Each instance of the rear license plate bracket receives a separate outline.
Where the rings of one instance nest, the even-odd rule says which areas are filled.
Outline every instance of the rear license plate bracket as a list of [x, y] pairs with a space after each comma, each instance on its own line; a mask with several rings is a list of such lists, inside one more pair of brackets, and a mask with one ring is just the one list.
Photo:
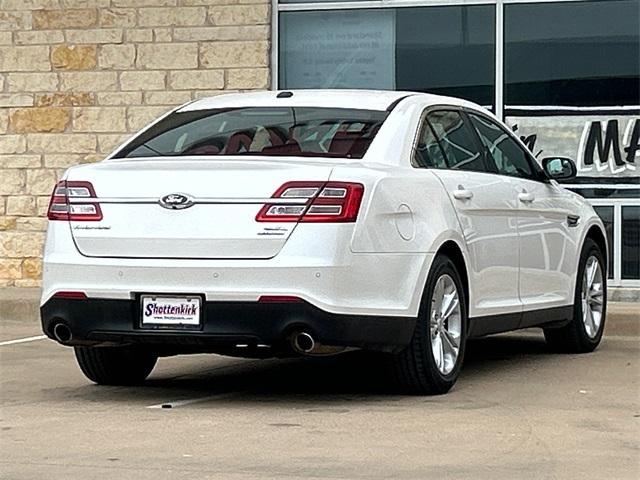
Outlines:
[[143, 329], [158, 330], [200, 330], [203, 325], [203, 307], [204, 303], [202, 295], [176, 294], [142, 294], [139, 298], [139, 328]]

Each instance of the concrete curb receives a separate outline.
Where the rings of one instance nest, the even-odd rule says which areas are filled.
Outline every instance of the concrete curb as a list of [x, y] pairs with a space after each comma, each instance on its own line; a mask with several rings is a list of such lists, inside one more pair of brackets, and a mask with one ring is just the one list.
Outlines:
[[24, 288], [9, 287], [5, 288], [0, 288], [0, 322], [5, 321], [35, 321], [39, 320], [39, 306], [41, 291], [39, 288]]
[[609, 301], [622, 302], [640, 302], [640, 288], [630, 287], [608, 287], [608, 297]]

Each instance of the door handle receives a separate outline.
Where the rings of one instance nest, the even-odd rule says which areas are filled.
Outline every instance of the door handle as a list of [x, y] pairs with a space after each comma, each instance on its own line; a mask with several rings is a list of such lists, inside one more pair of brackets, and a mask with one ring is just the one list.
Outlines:
[[533, 193], [528, 192], [524, 189], [522, 192], [518, 194], [518, 198], [521, 202], [526, 203], [530, 203], [534, 201], [535, 197]]
[[457, 189], [452, 192], [454, 198], [458, 199], [459, 200], [468, 200], [472, 198], [473, 198], [473, 192], [464, 188], [462, 185], [459, 185]]

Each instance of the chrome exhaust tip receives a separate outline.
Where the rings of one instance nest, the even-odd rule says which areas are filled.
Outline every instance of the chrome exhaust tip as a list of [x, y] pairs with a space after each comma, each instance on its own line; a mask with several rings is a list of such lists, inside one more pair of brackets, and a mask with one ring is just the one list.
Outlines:
[[302, 355], [315, 356], [327, 356], [342, 353], [351, 349], [341, 346], [329, 346], [317, 342], [311, 334], [305, 331], [299, 331], [290, 336], [291, 347], [295, 352]]
[[292, 340], [292, 347], [296, 352], [306, 354], [310, 353], [315, 349], [316, 343], [312, 335], [306, 332], [300, 332], [293, 335]]
[[54, 326], [53, 333], [56, 340], [61, 343], [67, 343], [72, 340], [73, 336], [71, 331], [68, 326], [62, 323], [59, 323]]

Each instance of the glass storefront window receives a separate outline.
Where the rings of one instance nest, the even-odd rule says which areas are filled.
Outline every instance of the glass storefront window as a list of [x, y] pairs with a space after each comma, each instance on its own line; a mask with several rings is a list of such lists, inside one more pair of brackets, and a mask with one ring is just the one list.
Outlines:
[[622, 206], [621, 236], [621, 265], [621, 279], [640, 279], [640, 206]]
[[614, 249], [615, 245], [614, 240], [614, 206], [594, 206], [594, 209], [603, 222], [605, 227], [608, 247], [609, 251], [608, 262], [608, 278], [613, 278], [614, 274], [614, 260], [615, 254]]
[[493, 106], [495, 75], [494, 69], [495, 49], [495, 15], [493, 6], [474, 6], [458, 7], [402, 8], [396, 10], [396, 89], [418, 91], [465, 98], [485, 106]]
[[608, 0], [602, 1], [511, 4], [505, 5], [505, 67], [506, 105], [573, 106], [611, 106], [640, 104], [640, 12], [638, 0]]
[[485, 6], [459, 6], [303, 11], [282, 11], [279, 17], [279, 88], [370, 88], [420, 91], [463, 97], [489, 107], [493, 106], [494, 91], [495, 27], [495, 7]]

